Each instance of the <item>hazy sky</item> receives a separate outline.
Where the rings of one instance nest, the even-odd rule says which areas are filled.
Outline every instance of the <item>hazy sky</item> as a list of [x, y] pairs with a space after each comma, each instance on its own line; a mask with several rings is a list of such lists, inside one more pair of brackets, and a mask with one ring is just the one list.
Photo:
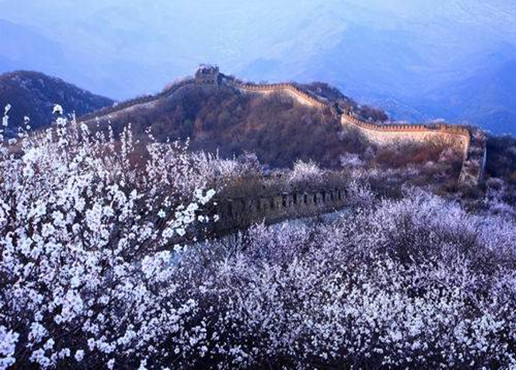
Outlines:
[[[283, 63], [292, 63], [291, 58], [305, 58], [327, 50], [344, 39], [352, 38], [355, 30], [369, 34], [361, 35], [366, 43], [378, 31], [410, 38], [410, 48], [426, 61], [420, 65], [409, 65], [408, 68], [436, 68], [440, 73], [458, 60], [476, 57], [494, 43], [516, 44], [516, 1], [490, 0], [431, 0], [350, 0], [346, 1], [324, 0], [243, 1], [227, 0], [222, 1], [126, 0], [45, 0], [0, 0], [1, 8], [0, 19], [25, 27], [51, 42], [57, 43], [63, 55], [56, 55], [55, 64], [60, 64], [59, 56], [93, 69], [102, 75], [120, 61], [134, 66], [137, 70], [153, 69], [162, 76], [165, 67], [169, 77], [186, 73], [199, 62], [208, 61], [221, 64], [232, 72], [238, 72], [257, 59], [273, 59]], [[14, 53], [25, 63], [37, 56]], [[304, 72], [295, 70], [292, 77], [302, 76]], [[390, 53], [404, 53], [394, 47]]]

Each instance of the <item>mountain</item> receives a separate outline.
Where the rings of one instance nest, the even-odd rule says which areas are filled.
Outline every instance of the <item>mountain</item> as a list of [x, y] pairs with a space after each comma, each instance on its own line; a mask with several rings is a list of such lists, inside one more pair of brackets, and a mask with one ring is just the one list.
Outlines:
[[0, 53], [0, 72], [26, 69], [44, 71], [51, 74], [55, 74], [65, 69], [70, 69], [65, 57], [63, 49], [59, 42], [51, 40], [32, 26], [21, 25], [8, 21], [0, 19], [0, 45], [2, 45]]
[[[501, 95], [494, 94], [492, 99], [485, 100], [482, 91], [494, 74], [506, 64], [516, 61], [516, 24], [514, 20], [516, 5], [514, 1], [453, 0], [437, 3], [430, 0], [391, 0], [298, 0], [247, 2], [232, 0], [211, 1], [203, 0], [188, 3], [157, 0], [151, 3], [134, 0], [85, 1], [55, 0], [36, 2], [29, 0], [0, 0], [1, 12], [0, 17], [10, 24], [0, 23], [0, 36], [14, 27], [28, 36], [19, 46], [21, 58], [13, 59], [11, 49], [0, 48], [0, 69], [4, 60], [23, 64], [21, 68], [42, 70], [108, 96], [123, 99], [158, 90], [170, 77], [185, 75], [201, 62], [209, 61], [246, 79], [276, 81], [327, 81], [358, 100], [373, 104], [380, 103], [397, 119], [428, 120], [437, 118], [476, 122], [496, 132], [516, 132], [513, 117], [516, 113], [515, 105]], [[46, 45], [41, 52], [51, 58], [50, 62], [41, 63], [32, 46]], [[471, 90], [480, 93], [473, 98], [478, 103], [475, 109], [470, 108]], [[516, 95], [515, 87], [509, 87], [509, 94]], [[13, 68], [13, 62], [3, 69]]]
[[447, 94], [441, 94], [435, 90], [422, 105], [419, 101], [419, 109], [434, 113], [443, 112], [451, 119], [458, 121], [467, 121], [480, 126], [495, 133], [514, 133], [516, 129], [516, 59], [488, 66], [476, 75], [453, 84], [449, 84], [446, 88]]
[[448, 83], [440, 88], [435, 88], [417, 96], [411, 97], [406, 96], [398, 99], [393, 98], [387, 94], [378, 94], [374, 98], [361, 96], [361, 100], [369, 101], [372, 105], [382, 107], [391, 117], [412, 122], [423, 122], [439, 118], [451, 122], [471, 124], [478, 126], [496, 135], [505, 134], [516, 134], [516, 53], [514, 59], [506, 59], [499, 62], [488, 63], [474, 75]]
[[[289, 95], [281, 92], [266, 95], [243, 92], [232, 85], [233, 77], [220, 74], [221, 81], [218, 86], [195, 83], [191, 78], [169, 86], [159, 94], [142, 97], [120, 103], [110, 108], [79, 117], [79, 121], [90, 125], [94, 130], [99, 124], [102, 130], [109, 124], [117, 136], [129, 123], [135, 137], [144, 143], [148, 138], [149, 129], [154, 138], [161, 142], [169, 140], [189, 140], [191, 150], [200, 150], [213, 153], [218, 152], [224, 159], [242, 155], [248, 152], [255, 153], [261, 162], [272, 167], [291, 167], [296, 160], [314, 160], [326, 167], [339, 167], [341, 155], [348, 153], [364, 153], [368, 144], [355, 132], [345, 136], [342, 124], [330, 108], [320, 110], [300, 103]], [[320, 96], [331, 102], [339, 102], [340, 106], [350, 110], [363, 119], [386, 121], [385, 113], [367, 106], [361, 106], [325, 83], [295, 84], [307, 93]]]
[[49, 125], [53, 118], [52, 113], [55, 104], [60, 104], [66, 113], [74, 112], [79, 116], [113, 104], [114, 100], [93, 94], [57, 78], [51, 77], [39, 72], [23, 71], [17, 71], [0, 75], [0, 108], [10, 104], [8, 133], [14, 134], [17, 127], [23, 124], [25, 116], [29, 117], [31, 127], [35, 129]]

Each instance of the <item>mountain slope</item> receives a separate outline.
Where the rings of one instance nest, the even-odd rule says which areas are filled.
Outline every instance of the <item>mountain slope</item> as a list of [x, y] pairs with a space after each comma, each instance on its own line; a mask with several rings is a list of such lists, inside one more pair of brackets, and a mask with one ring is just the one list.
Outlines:
[[96, 127], [98, 121], [103, 128], [110, 122], [117, 135], [129, 122], [135, 136], [145, 141], [148, 128], [158, 141], [174, 140], [190, 138], [190, 149], [207, 151], [213, 153], [218, 151], [223, 157], [228, 158], [250, 152], [256, 153], [261, 162], [276, 167], [288, 167], [297, 159], [315, 159], [323, 165], [332, 167], [339, 164], [339, 154], [345, 154], [347, 147], [339, 140], [340, 124], [329, 112], [322, 112], [297, 103], [289, 96], [281, 94], [273, 94], [266, 96], [241, 92], [237, 89], [229, 86], [213, 87], [190, 84], [169, 95], [160, 96], [153, 100], [130, 106], [121, 110], [106, 114], [101, 111], [98, 118], [92, 119], [90, 114], [85, 122]]
[[496, 133], [514, 133], [516, 129], [516, 59], [501, 64], [486, 68], [482, 73], [447, 87], [447, 94], [443, 95], [436, 91], [428, 100], [426, 110], [431, 112], [431, 107], [441, 107], [442, 111], [450, 111], [449, 116], [458, 121], [468, 121]]
[[54, 104], [60, 104], [67, 114], [74, 112], [79, 116], [113, 104], [113, 100], [93, 94], [57, 78], [51, 77], [38, 72], [24, 71], [17, 71], [0, 75], [0, 108], [10, 104], [8, 133], [15, 134], [16, 128], [22, 124], [25, 116], [29, 117], [32, 128], [40, 128], [49, 125], [52, 120], [52, 112]]
[[[361, 119], [381, 122], [387, 119], [384, 112], [365, 106], [360, 106], [337, 90], [324, 83], [295, 84], [299, 90], [327, 99], [329, 106], [316, 108], [294, 98], [283, 90], [265, 93], [256, 93], [236, 87], [228, 76], [224, 76], [218, 86], [194, 83], [182, 84], [180, 89], [168, 88], [172, 93], [164, 92], [155, 96], [136, 100], [136, 104], [122, 103], [112, 110], [104, 110], [79, 119], [82, 123], [89, 124], [94, 130], [99, 123], [101, 129], [106, 129], [108, 124], [113, 128], [116, 137], [130, 123], [134, 136], [145, 143], [149, 131], [156, 140], [161, 141], [189, 138], [191, 149], [219, 153], [224, 159], [250, 152], [255, 153], [261, 163], [280, 168], [290, 167], [298, 160], [314, 160], [325, 167], [339, 168], [345, 158], [360, 162], [359, 156], [373, 165], [401, 166], [410, 162], [425, 163], [429, 161], [439, 161], [439, 153], [443, 149], [438, 146], [429, 150], [422, 145], [409, 145], [401, 151], [384, 150], [369, 142], [352, 127], [345, 127], [331, 107], [333, 102], [346, 111], [350, 110]], [[415, 149], [419, 155], [413, 155]]]

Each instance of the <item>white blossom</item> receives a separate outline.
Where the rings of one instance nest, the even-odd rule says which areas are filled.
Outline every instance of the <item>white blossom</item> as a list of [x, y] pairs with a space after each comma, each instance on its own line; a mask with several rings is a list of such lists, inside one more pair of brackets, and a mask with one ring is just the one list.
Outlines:
[[63, 109], [61, 105], [57, 104], [55, 104], [53, 108], [53, 112], [51, 113], [56, 114], [56, 113], [62, 115], [63, 115]]

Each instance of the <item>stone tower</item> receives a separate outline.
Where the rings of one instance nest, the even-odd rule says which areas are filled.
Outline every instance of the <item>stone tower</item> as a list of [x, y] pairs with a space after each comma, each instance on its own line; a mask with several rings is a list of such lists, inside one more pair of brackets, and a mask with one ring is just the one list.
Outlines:
[[201, 64], [195, 74], [195, 81], [199, 84], [214, 85], [218, 86], [219, 74], [219, 67], [216, 66]]

